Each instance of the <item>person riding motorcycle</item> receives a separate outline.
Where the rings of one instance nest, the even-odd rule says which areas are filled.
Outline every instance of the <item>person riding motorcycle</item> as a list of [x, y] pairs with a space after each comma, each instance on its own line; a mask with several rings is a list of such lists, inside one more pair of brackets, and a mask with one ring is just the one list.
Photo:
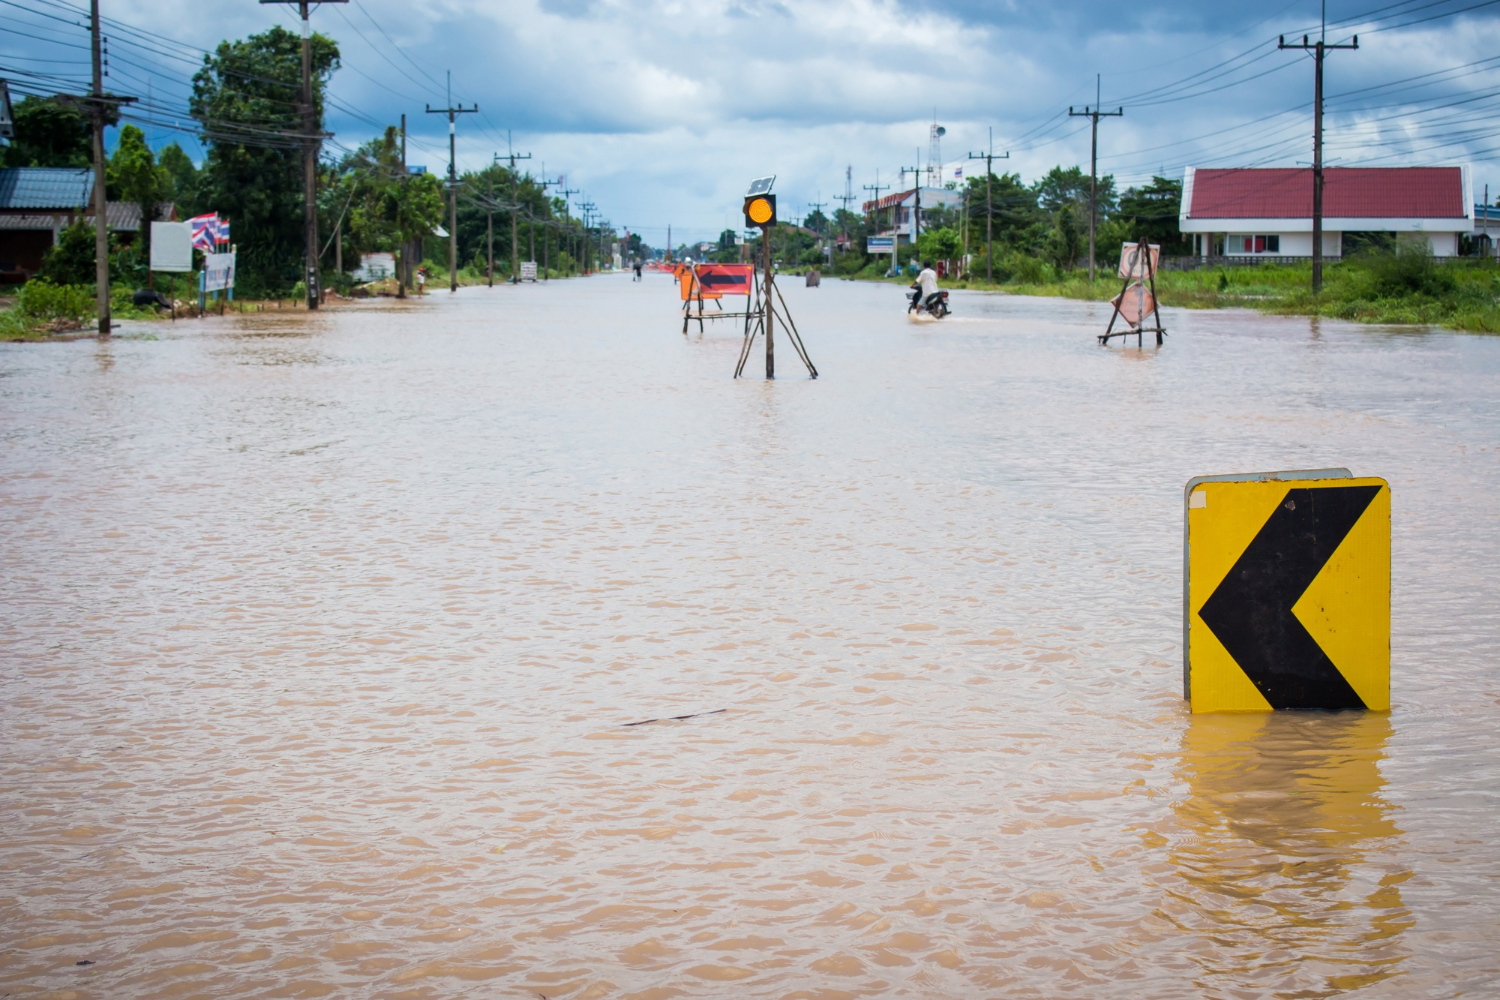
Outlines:
[[923, 260], [923, 269], [911, 287], [913, 291], [909, 312], [924, 309], [935, 312], [942, 300], [942, 295], [937, 285], [938, 278], [931, 259]]

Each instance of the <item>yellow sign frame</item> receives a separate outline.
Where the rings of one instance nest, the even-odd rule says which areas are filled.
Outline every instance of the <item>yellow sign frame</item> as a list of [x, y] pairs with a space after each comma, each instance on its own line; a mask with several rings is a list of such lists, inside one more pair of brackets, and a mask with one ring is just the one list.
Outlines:
[[1357, 708], [1389, 710], [1390, 642], [1390, 488], [1385, 479], [1353, 476], [1347, 468], [1195, 477], [1184, 490], [1184, 693], [1194, 713]]

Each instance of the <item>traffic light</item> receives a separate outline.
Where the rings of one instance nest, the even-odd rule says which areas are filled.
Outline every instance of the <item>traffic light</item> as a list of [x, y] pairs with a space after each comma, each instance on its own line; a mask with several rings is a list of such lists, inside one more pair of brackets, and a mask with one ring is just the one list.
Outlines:
[[768, 229], [777, 224], [776, 209], [776, 198], [774, 194], [765, 193], [746, 197], [744, 204], [744, 211], [746, 228], [755, 228]]

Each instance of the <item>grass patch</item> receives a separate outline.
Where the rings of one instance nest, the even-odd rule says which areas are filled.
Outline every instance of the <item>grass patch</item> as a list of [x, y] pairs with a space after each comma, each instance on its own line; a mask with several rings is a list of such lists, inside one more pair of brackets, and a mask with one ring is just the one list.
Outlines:
[[[1404, 248], [1396, 254], [1366, 254], [1324, 265], [1324, 288], [1319, 296], [1311, 294], [1311, 264], [1270, 264], [1162, 272], [1155, 279], [1161, 304], [1184, 308], [1252, 308], [1273, 314], [1320, 316], [1370, 324], [1429, 325], [1470, 332], [1500, 333], [1500, 267], [1492, 260], [1451, 260], [1439, 262], [1420, 249]], [[991, 283], [971, 277], [958, 286], [1026, 295], [1051, 296], [1092, 301], [1110, 301], [1120, 290], [1121, 282], [1110, 269], [1103, 271], [1094, 283], [1079, 271], [1055, 277], [1048, 273], [1043, 280], [1013, 280]]]

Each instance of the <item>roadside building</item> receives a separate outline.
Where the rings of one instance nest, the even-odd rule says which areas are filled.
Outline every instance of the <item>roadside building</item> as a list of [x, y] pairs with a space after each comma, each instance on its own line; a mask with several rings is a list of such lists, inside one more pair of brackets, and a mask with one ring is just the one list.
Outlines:
[[914, 220], [919, 232], [927, 228], [926, 216], [934, 207], [960, 207], [963, 202], [963, 191], [936, 187], [921, 187], [920, 192], [920, 215], [917, 214], [918, 189], [914, 188], [894, 193], [878, 200], [863, 203], [863, 210], [868, 217], [873, 213], [874, 225], [873, 235], [880, 237], [896, 236], [898, 246], [911, 245]]
[[[0, 282], [13, 283], [26, 281], [40, 269], [43, 255], [57, 242], [61, 231], [81, 218], [93, 219], [92, 196], [94, 177], [92, 168], [28, 168], [0, 168]], [[108, 202], [106, 209], [108, 227], [123, 235], [127, 244], [141, 228], [140, 205], [127, 202]], [[159, 206], [158, 221], [174, 221], [175, 207], [169, 203]]]
[[[1333, 260], [1368, 244], [1386, 244], [1405, 234], [1423, 234], [1434, 256], [1447, 257], [1460, 254], [1460, 237], [1473, 234], [1475, 220], [1469, 167], [1455, 166], [1376, 168], [1334, 167], [1324, 169], [1322, 255]], [[1312, 254], [1312, 173], [1310, 168], [1271, 168], [1215, 169], [1187, 167], [1179, 216], [1180, 231], [1193, 238], [1196, 256], [1309, 258]]]

